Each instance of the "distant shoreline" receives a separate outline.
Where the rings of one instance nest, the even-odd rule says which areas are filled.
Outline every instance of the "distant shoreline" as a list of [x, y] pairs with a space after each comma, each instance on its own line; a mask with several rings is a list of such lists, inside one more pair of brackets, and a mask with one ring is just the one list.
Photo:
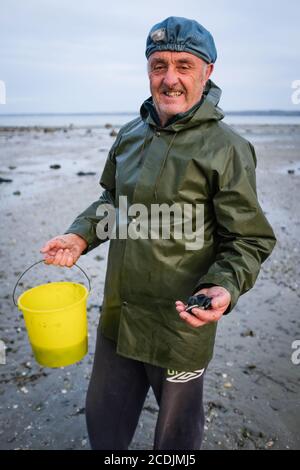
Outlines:
[[[37, 125], [19, 126], [17, 125], [13, 126], [9, 125], [5, 126], [1, 125], [0, 128], [0, 133], [21, 132], [41, 132], [50, 134], [56, 132], [62, 132], [66, 133], [75, 130], [85, 129], [96, 130], [100, 130], [106, 127], [103, 125], [88, 125], [56, 126], [43, 126]], [[248, 124], [231, 124], [234, 128], [239, 129], [246, 129], [248, 130], [257, 128], [264, 129], [267, 133], [272, 132], [276, 129], [281, 130], [279, 129], [288, 128], [291, 130], [291, 128], [299, 129], [300, 125], [299, 123], [292, 124], [288, 123], [270, 124], [254, 124], [250, 123]], [[113, 129], [118, 129], [122, 126], [117, 124], [113, 126]]]
[[[0, 114], [0, 128], [31, 128], [49, 128], [65, 129], [69, 130], [73, 128], [88, 128], [92, 129], [101, 128], [108, 126], [118, 129], [123, 125], [139, 116], [138, 111], [134, 113], [132, 112], [105, 113], [101, 112], [97, 113], [41, 113], [37, 114], [33, 113], [23, 114]], [[224, 122], [230, 125], [300, 125], [300, 111], [272, 110], [266, 110], [246, 111], [230, 111], [225, 114]]]
[[[137, 112], [131, 111], [126, 112], [74, 112], [52, 113], [0, 113], [0, 117], [30, 117], [39, 116], [43, 117], [66, 116], [124, 116], [137, 115]], [[291, 116], [300, 117], [300, 111], [284, 110], [245, 110], [243, 111], [224, 111], [226, 116]]]

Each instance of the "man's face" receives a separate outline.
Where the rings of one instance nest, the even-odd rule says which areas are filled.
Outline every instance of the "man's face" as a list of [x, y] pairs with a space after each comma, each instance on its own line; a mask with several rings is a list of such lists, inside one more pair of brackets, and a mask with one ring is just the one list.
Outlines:
[[150, 83], [150, 88], [154, 104], [160, 118], [162, 126], [174, 115], [188, 111], [192, 107], [200, 100], [206, 83], [213, 69], [213, 64], [206, 64], [203, 60], [192, 54], [185, 52], [157, 51], [150, 55], [148, 62], [148, 72]]

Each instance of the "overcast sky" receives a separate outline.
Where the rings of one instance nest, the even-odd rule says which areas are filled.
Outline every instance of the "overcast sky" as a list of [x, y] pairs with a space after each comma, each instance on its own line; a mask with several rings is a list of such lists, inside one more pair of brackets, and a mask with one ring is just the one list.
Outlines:
[[291, 101], [292, 81], [300, 79], [300, 0], [280, 0], [215, 0], [211, 2], [199, 0], [104, 0], [0, 0], [0, 80], [4, 80], [6, 85], [7, 105], [0, 105], [0, 113], [63, 112], [96, 112], [137, 111], [142, 103], [149, 95], [149, 91], [144, 52], [146, 37], [151, 26], [169, 16], [183, 16], [195, 19], [204, 25], [214, 36], [218, 52], [218, 58], [212, 78], [223, 90], [220, 106], [226, 110], [280, 109], [299, 110]]

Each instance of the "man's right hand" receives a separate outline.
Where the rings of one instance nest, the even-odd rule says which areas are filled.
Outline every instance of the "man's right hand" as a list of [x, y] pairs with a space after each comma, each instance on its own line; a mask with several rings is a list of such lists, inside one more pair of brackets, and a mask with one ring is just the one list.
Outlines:
[[55, 237], [47, 242], [41, 249], [40, 252], [44, 254], [44, 260], [46, 264], [52, 264], [56, 265], [69, 267], [73, 266], [79, 258], [83, 251], [87, 248], [88, 244], [83, 238], [75, 234], [66, 234]]

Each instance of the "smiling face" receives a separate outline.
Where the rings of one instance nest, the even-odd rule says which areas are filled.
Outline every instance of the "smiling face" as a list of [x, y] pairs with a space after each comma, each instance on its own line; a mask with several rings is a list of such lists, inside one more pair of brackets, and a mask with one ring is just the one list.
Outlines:
[[150, 56], [148, 62], [148, 72], [150, 83], [150, 88], [154, 104], [160, 119], [162, 126], [174, 115], [188, 111], [191, 108], [200, 100], [206, 83], [213, 70], [213, 64], [208, 64], [201, 59], [194, 55], [186, 52], [157, 51]]

